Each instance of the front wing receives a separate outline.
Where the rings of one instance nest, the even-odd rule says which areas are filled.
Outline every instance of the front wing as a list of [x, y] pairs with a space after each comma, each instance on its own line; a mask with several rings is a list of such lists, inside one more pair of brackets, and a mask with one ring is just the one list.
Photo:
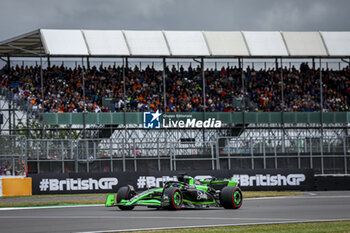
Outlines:
[[117, 198], [117, 194], [109, 194], [107, 197], [105, 206], [107, 207], [118, 206], [120, 205], [125, 206], [144, 206], [153, 207], [157, 208], [166, 206], [170, 203], [169, 202], [168, 200], [162, 200], [162, 196], [163, 189], [161, 188], [159, 189], [150, 189], [139, 194], [138, 194], [129, 200], [122, 200], [118, 203], [116, 202]]

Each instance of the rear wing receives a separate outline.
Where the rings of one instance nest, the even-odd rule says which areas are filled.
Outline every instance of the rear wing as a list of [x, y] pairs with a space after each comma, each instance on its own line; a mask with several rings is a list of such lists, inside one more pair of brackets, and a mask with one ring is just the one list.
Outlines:
[[209, 178], [211, 179], [202, 179], [199, 181], [203, 184], [210, 185], [222, 185], [233, 186], [237, 186], [238, 182], [233, 178], [231, 180], [227, 179], [222, 179], [222, 180], [214, 178]]

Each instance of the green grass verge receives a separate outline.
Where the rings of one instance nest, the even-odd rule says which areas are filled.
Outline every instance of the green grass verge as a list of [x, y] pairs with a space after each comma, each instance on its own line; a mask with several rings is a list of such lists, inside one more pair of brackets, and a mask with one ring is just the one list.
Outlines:
[[187, 233], [201, 233], [205, 232], [216, 233], [222, 232], [233, 233], [269, 233], [276, 233], [274, 232], [283, 233], [293, 233], [297, 232], [308, 233], [339, 233], [350, 232], [350, 221], [339, 221], [335, 222], [329, 222], [307, 223], [283, 224], [259, 225], [241, 226], [223, 227], [203, 228], [199, 228], [168, 230], [142, 231], [142, 233], [172, 233], [181, 231]]
[[11, 207], [27, 207], [46, 206], [50, 206], [69, 205], [78, 205], [97, 204], [104, 204], [105, 202], [105, 200], [83, 200], [81, 201], [60, 201], [42, 202], [32, 202], [16, 203], [0, 204], [0, 208]]
[[[49, 197], [68, 197], [66, 198], [72, 197], [77, 198], [75, 197], [97, 196], [95, 195], [103, 196], [107, 196], [107, 194], [68, 194], [64, 195], [40, 195], [26, 196], [4, 197], [0, 197], [0, 208], [9, 207], [22, 207], [43, 206], [66, 205], [72, 205], [95, 204], [105, 204], [105, 198], [101, 198], [97, 197], [93, 200], [77, 200], [71, 201], [73, 200], [53, 201], [40, 201], [40, 197], [46, 198]], [[243, 194], [244, 198], [265, 197], [286, 196], [303, 195], [303, 193], [294, 192], [278, 191], [261, 191], [257, 192], [253, 191], [244, 191]], [[15, 203], [1, 203], [1, 199], [8, 199], [10, 198], [21, 198]], [[32, 201], [29, 199], [34, 199], [35, 197], [36, 201]]]
[[252, 198], [265, 197], [269, 197], [286, 196], [291, 196], [300, 195], [304, 195], [304, 193], [298, 192], [279, 191], [244, 191], [243, 193], [243, 197], [246, 198]]
[[33, 195], [27, 196], [29, 195], [23, 196], [4, 196], [0, 197], [0, 202], [2, 198], [3, 199], [18, 198], [20, 197], [20, 198], [24, 197], [27, 198], [44, 197], [60, 197], [79, 196], [83, 196], [81, 197], [88, 196], [104, 195], [108, 195], [108, 193], [96, 193], [92, 194], [58, 194], [42, 195]]

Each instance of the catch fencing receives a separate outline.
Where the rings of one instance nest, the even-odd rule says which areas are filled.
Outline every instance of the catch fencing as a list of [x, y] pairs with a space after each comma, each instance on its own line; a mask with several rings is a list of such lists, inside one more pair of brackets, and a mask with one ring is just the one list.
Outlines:
[[22, 136], [16, 136], [8, 135], [6, 136], [0, 135], [0, 175], [9, 175], [13, 176], [20, 175], [26, 175], [27, 171], [27, 166], [26, 145], [26, 138]]
[[147, 171], [204, 170], [261, 169], [314, 169], [316, 174], [349, 174], [350, 137], [279, 137], [253, 138], [225, 137], [216, 141], [196, 142], [167, 142], [165, 138], [161, 138], [151, 141], [128, 140], [108, 139], [82, 139], [76, 140], [44, 139], [26, 140], [25, 152], [28, 160], [29, 172], [34, 173], [100, 172], [139, 171]]

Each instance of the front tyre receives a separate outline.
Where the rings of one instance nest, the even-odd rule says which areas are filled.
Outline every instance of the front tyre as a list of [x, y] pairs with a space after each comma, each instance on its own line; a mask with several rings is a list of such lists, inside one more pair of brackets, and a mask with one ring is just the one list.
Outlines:
[[[133, 196], [133, 192], [132, 187], [128, 186], [124, 186], [120, 188], [117, 193], [117, 203], [118, 203], [122, 200], [130, 200]], [[135, 207], [133, 206], [128, 206], [118, 205], [118, 208], [121, 210], [131, 210]]]
[[222, 206], [226, 209], [236, 209], [240, 208], [243, 202], [243, 196], [241, 191], [240, 188], [231, 186], [227, 187], [224, 187], [221, 191], [220, 198], [220, 202]]
[[170, 187], [165, 190], [165, 195], [167, 195], [169, 199], [169, 210], [178, 210], [182, 208], [183, 201], [183, 197], [182, 193], [180, 189], [175, 187]]

